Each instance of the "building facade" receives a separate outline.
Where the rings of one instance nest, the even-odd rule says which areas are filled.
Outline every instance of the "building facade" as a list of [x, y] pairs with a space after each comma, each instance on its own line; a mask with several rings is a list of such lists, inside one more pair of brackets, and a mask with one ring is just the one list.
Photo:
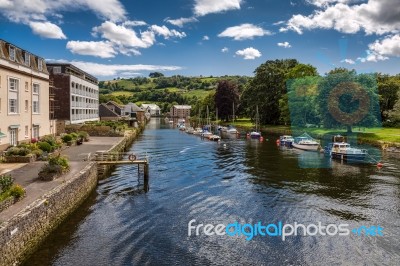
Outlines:
[[32, 138], [37, 138], [54, 133], [54, 122], [50, 121], [49, 112], [49, 74], [44, 59], [16, 46], [13, 44], [0, 39], [0, 150], [4, 150], [10, 146], [14, 146], [22, 142], [29, 142]]
[[70, 64], [58, 64], [48, 63], [47, 67], [50, 74], [50, 79], [53, 83], [54, 102], [52, 105], [54, 119], [61, 120], [65, 120], [67, 123], [74, 124], [82, 123], [90, 121], [99, 121], [99, 91], [97, 78]]
[[155, 104], [142, 104], [142, 108], [148, 113], [152, 116], [160, 116], [161, 114], [161, 110], [159, 106]]
[[171, 107], [170, 114], [172, 117], [183, 118], [189, 118], [190, 116], [191, 106], [187, 105], [175, 105]]

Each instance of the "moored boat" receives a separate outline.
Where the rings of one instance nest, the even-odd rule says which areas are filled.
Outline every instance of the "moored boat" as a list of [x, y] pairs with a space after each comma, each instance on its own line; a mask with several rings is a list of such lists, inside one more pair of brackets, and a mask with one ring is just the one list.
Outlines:
[[293, 142], [294, 142], [294, 140], [293, 136], [289, 135], [282, 135], [284, 136], [280, 136], [279, 140], [279, 144], [282, 146], [284, 146], [291, 147]]
[[305, 133], [298, 137], [295, 137], [293, 143], [292, 141], [292, 146], [298, 149], [309, 151], [318, 151], [318, 150], [320, 147], [320, 143], [318, 142], [306, 133]]
[[213, 135], [208, 136], [208, 139], [214, 141], [219, 141], [220, 140], [220, 136], [212, 134]]
[[331, 158], [336, 159], [338, 159], [344, 161], [364, 161], [364, 160], [368, 154], [368, 151], [364, 149], [354, 148], [348, 143], [346, 142], [344, 137], [340, 135], [337, 135], [332, 138], [333, 142], [328, 144], [324, 149], [325, 154], [328, 154]]

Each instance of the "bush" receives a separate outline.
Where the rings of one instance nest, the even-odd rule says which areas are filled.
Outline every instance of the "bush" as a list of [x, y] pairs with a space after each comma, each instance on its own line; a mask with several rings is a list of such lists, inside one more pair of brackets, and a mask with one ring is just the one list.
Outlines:
[[0, 176], [0, 191], [7, 191], [12, 186], [14, 181], [11, 175], [2, 175], [4, 176]]
[[23, 197], [25, 194], [25, 189], [21, 186], [17, 184], [15, 184], [10, 190], [10, 195], [18, 199]]
[[69, 134], [71, 135], [71, 136], [73, 140], [76, 140], [78, 138], [78, 134], [74, 132]]
[[49, 153], [53, 151], [54, 149], [52, 145], [47, 142], [38, 142], [38, 145], [39, 149], [45, 152], [48, 152]]
[[62, 139], [63, 142], [66, 143], [70, 141], [72, 141], [73, 137], [69, 134], [67, 134], [63, 136]]
[[46, 142], [52, 146], [53, 147], [57, 146], [56, 139], [54, 136], [50, 135], [45, 135], [47, 136], [43, 136], [41, 139], [41, 142]]
[[36, 149], [31, 151], [32, 154], [36, 155], [36, 158], [38, 158], [42, 156], [43, 154], [43, 150], [40, 149]]
[[10, 147], [6, 152], [6, 156], [25, 156], [29, 154], [30, 154], [30, 150], [28, 148], [24, 147]]
[[86, 141], [90, 140], [89, 139], [89, 134], [85, 131], [82, 131], [78, 132], [78, 137], [81, 138], [82, 138]]
[[68, 159], [64, 156], [62, 156], [58, 154], [59, 155], [53, 155], [49, 156], [48, 160], [48, 164], [51, 166], [57, 165], [61, 166], [63, 171], [65, 171], [69, 170], [69, 163]]

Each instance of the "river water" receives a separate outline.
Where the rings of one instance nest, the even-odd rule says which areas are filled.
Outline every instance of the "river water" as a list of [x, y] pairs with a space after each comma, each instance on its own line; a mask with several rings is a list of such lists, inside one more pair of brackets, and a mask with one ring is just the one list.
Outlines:
[[[400, 166], [399, 157], [383, 154], [384, 167], [379, 170], [373, 165], [353, 165], [330, 162], [330, 168], [301, 168], [302, 160], [319, 161], [318, 156], [293, 150], [279, 149], [275, 143], [276, 136], [267, 136], [264, 142], [249, 140], [224, 140], [219, 143], [202, 140], [195, 136], [183, 133], [159, 120], [153, 119], [132, 147], [132, 151], [140, 155], [147, 154], [150, 160], [150, 190], [146, 193], [140, 193], [141, 180], [137, 178], [137, 169], [131, 166], [117, 167], [110, 177], [100, 181], [96, 190], [83, 205], [54, 232], [25, 264], [30, 265], [241, 265], [400, 265]], [[374, 226], [383, 228], [383, 237], [362, 234], [303, 236], [300, 229], [298, 236], [289, 236], [283, 241], [281, 236], [255, 236], [250, 240], [246, 240], [246, 236], [213, 235], [207, 236], [200, 230], [200, 236], [188, 235], [188, 222], [193, 219], [197, 220], [192, 225], [204, 224], [259, 223], [266, 225], [271, 223], [315, 225], [346, 224], [349, 229]]]

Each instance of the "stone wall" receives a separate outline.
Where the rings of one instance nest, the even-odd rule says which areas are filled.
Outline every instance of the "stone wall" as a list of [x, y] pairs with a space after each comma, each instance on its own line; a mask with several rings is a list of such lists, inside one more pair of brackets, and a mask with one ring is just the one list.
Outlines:
[[91, 162], [81, 171], [68, 181], [57, 187], [34, 202], [8, 221], [0, 225], [0, 265], [2, 266], [18, 264], [28, 257], [40, 244], [50, 232], [56, 228], [60, 223], [84, 201], [97, 184], [97, 168], [95, 163]]

